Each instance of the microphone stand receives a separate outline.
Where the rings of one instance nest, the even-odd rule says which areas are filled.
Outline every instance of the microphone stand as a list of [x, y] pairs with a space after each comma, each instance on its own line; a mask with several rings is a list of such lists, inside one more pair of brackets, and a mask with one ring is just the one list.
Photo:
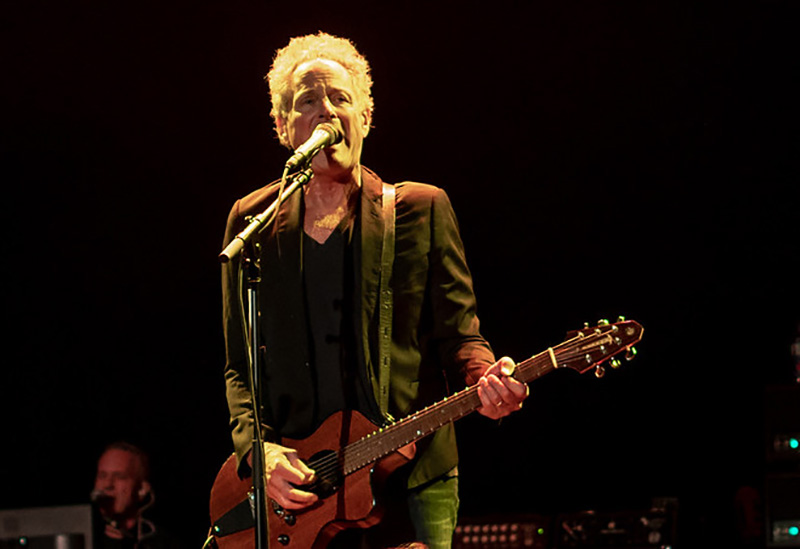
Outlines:
[[[220, 262], [225, 263], [240, 255], [242, 268], [246, 274], [247, 298], [248, 308], [247, 312], [249, 356], [249, 374], [253, 420], [252, 473], [255, 549], [268, 549], [267, 500], [264, 473], [264, 450], [261, 428], [261, 387], [258, 338], [259, 331], [258, 320], [258, 285], [260, 281], [260, 261], [258, 246], [250, 243], [254, 236], [261, 233], [274, 218], [274, 214], [283, 201], [311, 179], [313, 172], [309, 168], [292, 175], [291, 182], [268, 208], [258, 215], [251, 218], [246, 228], [233, 239], [219, 256]], [[243, 253], [246, 248], [249, 253]]]

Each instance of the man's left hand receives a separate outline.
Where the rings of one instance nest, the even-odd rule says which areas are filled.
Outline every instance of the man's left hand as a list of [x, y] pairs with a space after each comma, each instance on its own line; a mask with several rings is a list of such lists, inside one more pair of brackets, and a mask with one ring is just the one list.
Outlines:
[[483, 375], [478, 381], [478, 394], [482, 404], [478, 412], [491, 419], [498, 419], [504, 417], [521, 408], [523, 401], [529, 396], [529, 389], [527, 385], [511, 377], [516, 366], [515, 362], [508, 357], [503, 357], [485, 371]]

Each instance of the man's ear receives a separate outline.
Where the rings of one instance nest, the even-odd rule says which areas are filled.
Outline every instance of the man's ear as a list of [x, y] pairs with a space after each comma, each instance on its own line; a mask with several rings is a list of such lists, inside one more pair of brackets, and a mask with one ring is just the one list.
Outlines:
[[149, 481], [142, 481], [140, 488], [137, 494], [140, 501], [145, 499], [151, 492], [152, 488]]
[[362, 115], [362, 122], [363, 136], [366, 137], [371, 129], [371, 113], [368, 108], [363, 110]]
[[291, 145], [290, 145], [287, 131], [286, 126], [285, 119], [278, 117], [275, 121], [276, 130], [281, 144], [291, 149]]

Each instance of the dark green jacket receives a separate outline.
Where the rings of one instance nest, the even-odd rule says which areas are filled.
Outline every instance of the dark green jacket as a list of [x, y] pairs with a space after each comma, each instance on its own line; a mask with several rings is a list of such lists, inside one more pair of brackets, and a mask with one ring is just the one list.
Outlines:
[[[395, 259], [390, 284], [394, 295], [389, 413], [399, 419], [476, 381], [485, 369], [495, 361], [492, 351], [479, 332], [475, 298], [455, 215], [445, 191], [429, 185], [408, 182], [397, 184]], [[309, 367], [302, 270], [302, 194], [299, 190], [282, 204], [276, 221], [260, 235], [262, 281], [259, 286], [260, 325], [265, 349], [263, 385], [265, 392], [265, 439], [279, 441], [288, 417], [296, 426], [298, 418], [311, 417], [314, 396]], [[381, 207], [382, 183], [376, 174], [362, 167], [362, 184], [355, 256], [355, 293], [360, 305], [355, 311], [360, 373], [377, 394], [377, 301], [381, 268], [380, 261], [384, 224]], [[227, 356], [225, 376], [235, 450], [240, 461], [251, 447], [252, 419], [240, 306], [236, 296], [239, 291], [238, 261], [231, 261], [223, 267], [223, 316]], [[411, 488], [453, 470], [458, 461], [453, 425], [447, 425], [418, 445], [416, 462], [408, 480]], [[236, 202], [229, 216], [224, 245], [228, 244], [245, 226], [245, 216], [260, 214], [274, 201], [278, 185], [271, 184]], [[309, 424], [309, 435], [318, 426]], [[292, 432], [291, 438], [305, 438]]]

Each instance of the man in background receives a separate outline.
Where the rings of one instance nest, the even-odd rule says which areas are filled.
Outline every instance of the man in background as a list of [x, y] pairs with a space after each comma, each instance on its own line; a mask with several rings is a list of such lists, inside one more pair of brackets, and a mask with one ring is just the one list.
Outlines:
[[154, 549], [164, 547], [176, 547], [172, 541], [166, 541], [161, 531], [157, 532], [153, 522], [143, 517], [143, 512], [152, 506], [155, 500], [150, 481], [149, 457], [141, 448], [126, 442], [116, 442], [106, 446], [99, 459], [91, 499], [99, 515], [98, 526], [95, 539], [95, 547], [99, 549]]

